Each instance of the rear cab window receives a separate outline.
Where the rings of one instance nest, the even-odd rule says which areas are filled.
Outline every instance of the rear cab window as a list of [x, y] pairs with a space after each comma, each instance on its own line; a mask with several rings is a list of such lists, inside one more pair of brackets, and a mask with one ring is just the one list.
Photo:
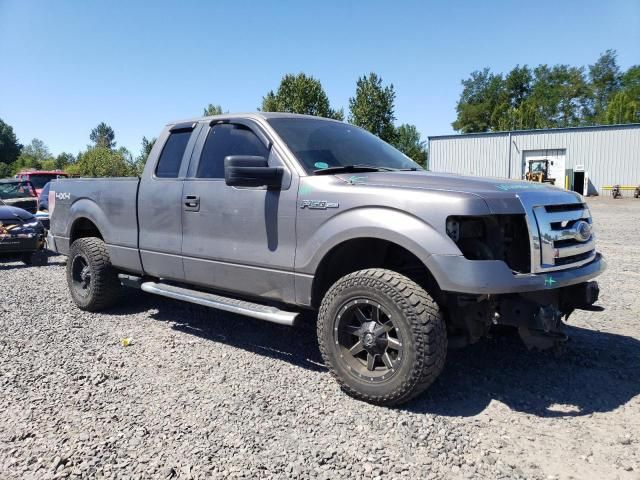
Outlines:
[[179, 173], [185, 151], [193, 130], [193, 125], [189, 123], [189, 127], [182, 128], [179, 126], [172, 128], [169, 136], [164, 145], [156, 166], [155, 176], [159, 178], [177, 178]]

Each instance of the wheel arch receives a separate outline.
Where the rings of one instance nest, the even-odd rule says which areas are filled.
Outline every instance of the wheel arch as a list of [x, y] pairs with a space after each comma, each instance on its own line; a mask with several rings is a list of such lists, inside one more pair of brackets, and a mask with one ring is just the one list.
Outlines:
[[80, 216], [73, 221], [70, 228], [69, 237], [69, 245], [70, 245], [79, 238], [94, 237], [104, 240], [103, 236], [94, 221], [84, 216]]
[[[434, 254], [461, 255], [455, 243], [445, 234], [420, 218], [401, 210], [383, 207], [364, 207], [347, 210], [330, 218], [317, 229], [310, 225], [300, 225], [299, 231], [310, 230], [314, 231], [308, 238], [298, 239], [299, 243], [296, 252], [296, 296], [300, 304], [316, 307], [332, 281], [354, 271], [367, 268], [386, 268], [398, 270], [398, 263], [411, 264], [411, 270], [420, 272], [418, 276], [411, 274], [407, 275], [425, 288], [439, 290], [437, 279], [428, 267], [429, 258]], [[384, 252], [384, 259], [378, 258], [371, 252]], [[408, 272], [407, 268], [398, 273]]]
[[69, 247], [77, 238], [96, 237], [108, 243], [108, 239], [105, 236], [105, 232], [103, 227], [109, 225], [108, 220], [100, 207], [94, 200], [87, 198], [80, 198], [73, 203], [69, 209], [69, 218], [67, 235], [69, 239]]
[[441, 294], [437, 281], [423, 261], [413, 252], [404, 246], [387, 239], [378, 237], [356, 237], [344, 241], [334, 246], [323, 256], [316, 269], [311, 288], [311, 306], [317, 309], [328, 289], [340, 278], [356, 271], [372, 268], [384, 268], [404, 275], [417, 283], [430, 293], [438, 301]]

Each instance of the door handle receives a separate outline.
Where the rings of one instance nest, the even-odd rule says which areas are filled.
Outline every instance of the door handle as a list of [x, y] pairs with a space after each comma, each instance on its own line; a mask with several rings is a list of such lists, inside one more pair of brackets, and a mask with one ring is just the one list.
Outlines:
[[200, 197], [197, 195], [185, 195], [184, 198], [184, 202], [185, 210], [190, 211], [199, 211], [200, 203]]

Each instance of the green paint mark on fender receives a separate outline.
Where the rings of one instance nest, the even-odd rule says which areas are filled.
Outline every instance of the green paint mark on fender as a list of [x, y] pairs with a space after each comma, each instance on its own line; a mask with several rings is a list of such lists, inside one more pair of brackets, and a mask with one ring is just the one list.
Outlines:
[[531, 183], [519, 182], [515, 182], [510, 184], [500, 184], [496, 185], [496, 188], [503, 191], [536, 189], [546, 188], [549, 184], [529, 182]]
[[550, 276], [549, 276], [545, 278], [545, 286], [550, 287], [552, 287], [557, 281]]
[[301, 183], [299, 187], [299, 194], [302, 195], [306, 195], [313, 192], [314, 188], [309, 185]]
[[353, 184], [363, 182], [361, 181], [366, 181], [368, 177], [364, 176], [359, 176], [353, 175], [348, 178], [348, 182]]

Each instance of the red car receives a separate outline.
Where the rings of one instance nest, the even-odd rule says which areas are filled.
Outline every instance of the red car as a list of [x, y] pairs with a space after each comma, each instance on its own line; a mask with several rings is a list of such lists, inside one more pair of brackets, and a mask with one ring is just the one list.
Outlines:
[[16, 174], [15, 177], [25, 181], [30, 181], [33, 186], [36, 190], [37, 195], [40, 196], [41, 191], [47, 183], [58, 178], [67, 178], [68, 174], [60, 170], [44, 171], [32, 170], [34, 171], [22, 171]]

